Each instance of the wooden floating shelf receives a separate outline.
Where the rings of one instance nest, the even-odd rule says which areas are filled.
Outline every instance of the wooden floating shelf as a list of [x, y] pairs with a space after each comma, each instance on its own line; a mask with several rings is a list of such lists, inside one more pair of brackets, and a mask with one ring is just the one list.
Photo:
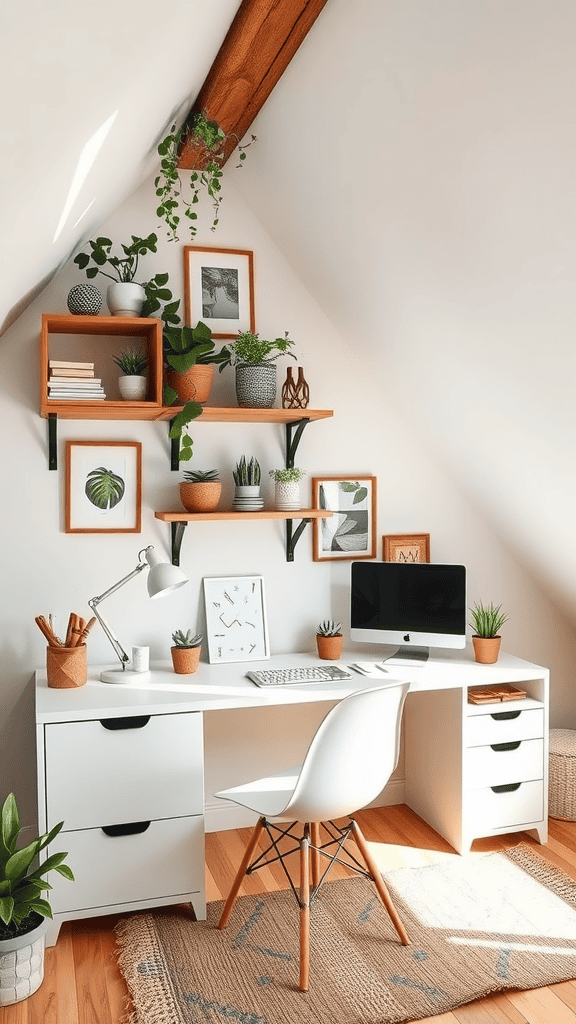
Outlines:
[[321, 509], [297, 509], [288, 511], [272, 510], [249, 511], [245, 512], [233, 511], [219, 511], [195, 513], [184, 512], [154, 512], [155, 517], [168, 523], [180, 522], [185, 523], [195, 521], [257, 519], [274, 519], [281, 520], [330, 518], [334, 513], [330, 511]]
[[[162, 421], [173, 419], [184, 406], [163, 406], [153, 402], [109, 401], [61, 401], [45, 399], [41, 406], [41, 415], [45, 417], [54, 412], [60, 419], [114, 419]], [[223, 422], [270, 423], [288, 424], [298, 422], [303, 419], [316, 420], [333, 417], [333, 410], [289, 409], [245, 409], [237, 407], [205, 407], [200, 416], [191, 422]]]

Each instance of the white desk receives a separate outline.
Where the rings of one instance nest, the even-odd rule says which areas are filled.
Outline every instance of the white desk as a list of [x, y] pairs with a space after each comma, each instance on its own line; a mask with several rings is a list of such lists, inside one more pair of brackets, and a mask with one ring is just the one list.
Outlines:
[[[266, 662], [211, 666], [203, 663], [192, 677], [174, 675], [170, 662], [155, 666], [146, 681], [116, 685], [99, 682], [100, 667], [89, 670], [89, 683], [77, 689], [49, 689], [43, 670], [36, 673], [36, 697], [39, 827], [44, 832], [63, 819], [66, 826], [51, 852], [67, 848], [76, 883], [51, 877], [54, 920], [46, 941], [55, 943], [62, 921], [190, 900], [199, 919], [205, 917], [204, 850], [203, 712], [333, 702], [354, 691], [400, 677], [411, 682], [404, 714], [405, 744], [405, 801], [459, 852], [466, 852], [474, 838], [529, 829], [542, 843], [547, 840], [548, 670], [502, 653], [494, 666], [477, 665], [471, 648], [463, 652], [447, 652], [419, 667], [395, 666], [374, 680], [356, 675], [342, 682], [259, 689], [244, 677], [246, 669], [319, 664], [316, 654], [278, 655]], [[505, 682], [519, 685], [529, 693], [526, 700], [487, 705], [468, 704], [467, 687]], [[365, 645], [343, 654], [340, 663], [380, 660], [383, 650]]]

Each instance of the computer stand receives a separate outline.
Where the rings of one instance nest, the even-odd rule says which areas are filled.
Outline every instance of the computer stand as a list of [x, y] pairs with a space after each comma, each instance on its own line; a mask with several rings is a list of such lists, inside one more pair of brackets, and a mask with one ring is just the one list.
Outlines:
[[398, 648], [394, 653], [389, 656], [384, 656], [382, 661], [388, 664], [397, 664], [404, 665], [412, 663], [420, 665], [426, 662], [429, 657], [429, 647], [414, 647]]

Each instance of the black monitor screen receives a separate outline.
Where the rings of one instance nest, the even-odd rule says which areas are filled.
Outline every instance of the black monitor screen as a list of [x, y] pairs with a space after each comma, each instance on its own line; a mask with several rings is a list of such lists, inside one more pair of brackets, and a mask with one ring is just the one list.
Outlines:
[[351, 611], [351, 628], [356, 629], [403, 631], [433, 634], [464, 635], [466, 628], [466, 574], [464, 566], [428, 563], [354, 562], [352, 568]]

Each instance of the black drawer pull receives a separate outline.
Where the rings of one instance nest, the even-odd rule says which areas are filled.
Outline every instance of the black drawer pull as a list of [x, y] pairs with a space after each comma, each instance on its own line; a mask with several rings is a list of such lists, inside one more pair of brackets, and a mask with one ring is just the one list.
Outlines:
[[513, 783], [495, 786], [490, 787], [494, 793], [504, 793], [513, 792], [519, 789], [521, 784], [522, 783]]
[[137, 729], [145, 727], [150, 720], [151, 715], [145, 715], [141, 716], [135, 716], [111, 718], [100, 720], [101, 725], [106, 729], [113, 731], [116, 730]]
[[107, 836], [114, 837], [139, 834], [144, 833], [149, 827], [152, 821], [148, 820], [148, 821], [135, 822], [116, 825], [105, 826], [101, 829]]
[[497, 752], [502, 751], [510, 751], [518, 749], [520, 747], [521, 741], [513, 741], [491, 744], [491, 749]]
[[492, 713], [491, 716], [494, 720], [511, 720], [516, 718], [520, 716], [521, 712], [520, 710], [511, 711], [500, 712], [496, 713]]

